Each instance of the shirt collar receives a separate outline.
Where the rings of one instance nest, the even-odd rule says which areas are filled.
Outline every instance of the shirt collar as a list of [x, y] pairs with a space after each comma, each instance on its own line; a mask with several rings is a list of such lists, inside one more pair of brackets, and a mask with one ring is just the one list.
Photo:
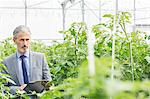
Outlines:
[[[25, 55], [28, 59], [29, 55], [29, 51], [25, 52], [26, 53], [22, 55]], [[20, 54], [17, 50], [17, 58], [21, 58], [19, 57], [23, 54]]]

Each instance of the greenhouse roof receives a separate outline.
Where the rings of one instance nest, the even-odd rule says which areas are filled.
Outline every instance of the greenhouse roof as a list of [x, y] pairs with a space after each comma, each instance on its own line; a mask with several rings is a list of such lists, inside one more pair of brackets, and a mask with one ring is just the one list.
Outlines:
[[[64, 24], [66, 29], [69, 27], [72, 22], [82, 22], [83, 20], [83, 15], [82, 10], [83, 12], [82, 5], [83, 1], [84, 1], [84, 21], [90, 26], [100, 23], [103, 19], [102, 16], [107, 13], [114, 13], [116, 8], [116, 3], [115, 0], [6, 0], [0, 0], [0, 39], [4, 39], [4, 38], [12, 36], [12, 32], [15, 27], [21, 24], [25, 24], [31, 28], [32, 34], [33, 39], [61, 39], [63, 38], [62, 34], [57, 33], [63, 29], [63, 19], [62, 8], [63, 8], [62, 4], [66, 3], [65, 8], [65, 24]], [[133, 17], [135, 11], [135, 24], [146, 24], [150, 25], [150, 4], [149, 0], [117, 0], [116, 1], [118, 1], [118, 11], [127, 11], [131, 13]], [[75, 2], [70, 2], [70, 1], [74, 1]]]

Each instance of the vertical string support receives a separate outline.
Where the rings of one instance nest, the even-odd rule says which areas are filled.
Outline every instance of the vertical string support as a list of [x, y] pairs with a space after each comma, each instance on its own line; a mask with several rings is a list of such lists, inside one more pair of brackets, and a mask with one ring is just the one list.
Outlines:
[[[113, 42], [112, 40], [112, 61], [111, 74], [111, 80], [113, 81], [114, 80], [114, 76], [115, 64], [115, 36], [116, 30], [117, 22], [116, 18], [118, 13], [118, 0], [115, 0], [115, 5], [116, 9], [115, 7], [115, 12], [113, 24], [112, 38]], [[110, 95], [109, 99], [113, 99], [114, 98]], [[113, 90], [113, 89], [112, 88], [112, 90]]]
[[118, 12], [118, 0], [116, 0], [115, 5], [116, 6], [114, 18], [113, 25], [112, 38], [113, 39], [112, 44], [112, 61], [111, 74], [111, 80], [114, 80], [114, 73], [115, 59], [115, 36], [117, 23], [116, 19]]
[[[132, 31], [130, 34], [130, 40], [129, 38], [130, 42], [130, 65], [132, 69], [132, 81], [134, 81], [134, 68], [133, 59], [132, 46]], [[136, 27], [135, 26], [136, 16], [136, 12], [135, 14], [136, 10], [136, 0], [134, 0], [134, 9], [133, 14], [134, 18], [133, 21], [134, 19], [133, 24], [133, 32], [135, 32]]]

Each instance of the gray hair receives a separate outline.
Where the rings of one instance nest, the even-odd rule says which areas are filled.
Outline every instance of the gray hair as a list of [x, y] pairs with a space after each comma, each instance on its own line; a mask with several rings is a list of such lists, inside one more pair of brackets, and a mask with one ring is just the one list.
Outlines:
[[27, 27], [23, 25], [19, 25], [21, 26], [16, 27], [14, 31], [13, 32], [13, 36], [16, 37], [16, 35], [20, 32], [27, 33], [27, 32], [31, 34], [30, 29]]

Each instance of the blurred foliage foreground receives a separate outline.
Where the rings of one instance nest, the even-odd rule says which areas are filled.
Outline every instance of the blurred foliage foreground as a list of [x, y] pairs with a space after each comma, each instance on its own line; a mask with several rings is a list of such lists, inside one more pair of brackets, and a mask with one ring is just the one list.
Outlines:
[[[137, 30], [133, 32], [127, 31], [126, 27], [131, 21], [131, 17], [130, 13], [126, 12], [120, 12], [116, 17], [111, 14], [105, 14], [103, 17], [109, 21], [107, 23], [103, 23], [99, 24], [93, 26], [92, 31], [94, 33], [96, 40], [94, 45], [95, 65], [95, 76], [90, 76], [88, 71], [87, 50], [88, 50], [87, 45], [87, 32], [89, 32], [85, 24], [83, 23], [73, 23], [68, 30], [64, 31], [59, 31], [65, 35], [64, 42], [60, 43], [56, 41], [54, 41], [52, 46], [47, 46], [40, 41], [32, 41], [31, 46], [31, 50], [45, 53], [53, 80], [51, 83], [54, 85], [47, 91], [41, 94], [37, 93], [33, 93], [40, 97], [42, 99], [110, 99], [150, 99], [150, 80], [149, 82], [150, 74], [150, 49], [148, 43], [145, 41], [149, 40], [150, 36], [144, 32]], [[9, 38], [0, 43], [0, 62], [7, 56], [16, 51], [16, 49], [13, 44], [12, 40]], [[12, 97], [9, 92], [9, 88], [3, 85], [7, 82], [12, 82], [9, 75], [5, 75], [1, 73], [0, 84], [0, 97], [7, 99]], [[115, 36], [115, 59], [114, 63], [115, 67], [114, 71], [111, 71], [112, 61], [111, 56], [112, 58], [112, 38], [113, 24], [116, 20], [117, 26]], [[27, 94], [22, 93], [18, 93], [14, 96], [20, 96], [23, 98], [29, 98]], [[110, 79], [112, 74], [114, 74], [114, 79]], [[1, 68], [0, 69], [5, 68], [2, 64], [0, 64]]]

